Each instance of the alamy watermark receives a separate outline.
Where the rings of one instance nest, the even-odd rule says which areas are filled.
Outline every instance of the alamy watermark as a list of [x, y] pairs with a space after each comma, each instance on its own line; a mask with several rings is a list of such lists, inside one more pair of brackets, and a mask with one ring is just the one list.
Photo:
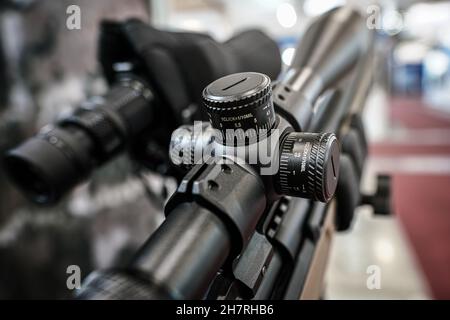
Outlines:
[[66, 8], [67, 19], [66, 17], [66, 26], [68, 30], [80, 30], [81, 28], [81, 8], [77, 5], [71, 5]]
[[[281, 132], [278, 128], [268, 130], [262, 129], [257, 131], [252, 128], [244, 131], [243, 129], [227, 129], [224, 134], [219, 130], [212, 128], [207, 122], [195, 121], [193, 126], [182, 126], [173, 132], [170, 147], [170, 157], [172, 162], [176, 165], [192, 166], [197, 164], [210, 163], [223, 163], [241, 161], [251, 165], [257, 165], [260, 169], [260, 175], [273, 175], [277, 173], [279, 169], [279, 149]], [[306, 157], [310, 154], [299, 154], [298, 157]]]
[[381, 268], [377, 265], [371, 265], [367, 267], [366, 272], [369, 276], [367, 278], [366, 283], [367, 289], [372, 290], [377, 290], [381, 289]]
[[66, 283], [67, 289], [71, 290], [78, 289], [76, 290], [81, 289], [81, 270], [79, 266], [77, 265], [69, 265], [66, 270], [66, 273], [70, 275], [67, 278]]
[[[403, 30], [405, 26], [404, 20], [404, 14], [399, 11], [395, 10], [389, 10], [382, 12], [383, 9], [377, 5], [369, 5], [366, 9], [367, 16], [366, 23], [367, 27], [372, 30], [382, 30], [389, 35], [393, 35], [397, 34]], [[82, 14], [80, 6], [72, 4], [67, 7], [66, 10], [67, 17], [66, 20], [66, 26], [68, 30], [81, 30], [81, 14]]]
[[380, 6], [376, 5], [369, 5], [366, 9], [367, 16], [366, 23], [367, 28], [371, 30], [383, 30], [387, 34], [391, 36], [395, 35], [399, 33], [404, 30], [405, 26], [405, 18], [404, 14], [399, 11], [395, 10], [383, 10]]

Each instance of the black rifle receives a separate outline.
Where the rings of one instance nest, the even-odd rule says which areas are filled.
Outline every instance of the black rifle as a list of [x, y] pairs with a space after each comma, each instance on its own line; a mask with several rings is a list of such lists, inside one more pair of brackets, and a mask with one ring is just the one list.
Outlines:
[[[302, 38], [291, 66], [272, 88], [268, 76], [256, 73], [238, 73], [221, 78], [206, 87], [203, 93], [205, 108], [215, 133], [213, 141], [204, 141], [193, 134], [187, 138], [188, 150], [195, 150], [197, 145], [213, 147], [214, 152], [206, 163], [195, 165], [184, 178], [165, 208], [166, 219], [136, 254], [127, 268], [95, 272], [87, 278], [78, 297], [84, 299], [281, 299], [316, 298], [320, 296], [330, 240], [333, 229], [344, 230], [349, 227], [356, 207], [361, 204], [360, 179], [367, 149], [361, 118], [362, 105], [371, 85], [372, 72], [372, 60], [369, 34], [362, 18], [357, 12], [344, 7], [333, 10], [319, 17], [310, 27]], [[271, 161], [279, 160], [280, 168], [274, 175], [264, 176], [260, 174], [261, 164], [249, 164], [249, 152], [244, 151], [239, 158], [233, 151], [250, 150], [272, 137], [275, 128], [282, 132], [276, 144], [280, 151]], [[243, 128], [230, 142], [227, 129]], [[175, 153], [175, 159], [189, 159], [184, 155]]]
[[229, 73], [247, 71], [264, 72], [274, 79], [278, 76], [281, 66], [277, 44], [262, 32], [255, 30], [245, 31], [220, 44], [205, 34], [160, 31], [137, 20], [130, 20], [123, 23], [105, 21], [102, 25], [99, 46], [99, 60], [111, 88], [105, 96], [92, 98], [74, 110], [71, 114], [60, 119], [53, 125], [46, 126], [35, 136], [7, 153], [5, 160], [6, 171], [19, 188], [33, 201], [40, 204], [53, 204], [78, 183], [88, 177], [92, 170], [110, 160], [116, 155], [126, 149], [141, 165], [165, 175], [179, 176], [179, 172], [169, 165], [168, 149], [172, 130], [185, 123], [190, 123], [201, 116], [197, 108], [201, 101], [201, 89], [210, 82]]

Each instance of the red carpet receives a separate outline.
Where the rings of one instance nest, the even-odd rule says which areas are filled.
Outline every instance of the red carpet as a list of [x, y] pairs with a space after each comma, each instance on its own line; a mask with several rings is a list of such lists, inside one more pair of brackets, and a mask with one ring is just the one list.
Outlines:
[[427, 279], [434, 297], [440, 299], [450, 299], [450, 184], [450, 176], [406, 175], [394, 175], [393, 188], [395, 212], [398, 215], [416, 253], [417, 258]]
[[387, 156], [392, 155], [440, 155], [438, 156], [446, 155], [450, 155], [450, 143], [447, 145], [420, 145], [414, 144], [410, 145], [389, 143], [378, 143], [370, 146], [370, 150], [371, 154], [378, 156], [385, 155]]
[[[395, 211], [409, 239], [432, 293], [433, 297], [439, 299], [450, 299], [450, 177], [449, 173], [435, 174], [420, 173], [420, 166], [417, 173], [407, 174], [392, 172], [393, 178], [393, 195]], [[391, 118], [392, 123], [408, 129], [426, 129], [431, 128], [450, 129], [450, 116], [426, 107], [417, 99], [394, 99], [392, 103]], [[403, 157], [428, 156], [448, 156], [450, 162], [450, 137], [441, 137], [439, 144], [432, 141], [425, 144], [416, 143], [413, 134], [405, 144], [399, 144], [388, 142], [370, 146], [370, 153], [372, 157], [383, 156]], [[423, 169], [426, 170], [427, 163], [423, 163]]]
[[400, 123], [404, 126], [410, 128], [450, 128], [450, 115], [439, 111], [429, 107], [424, 106], [423, 102], [420, 101], [420, 98], [415, 99], [407, 98], [394, 98], [391, 103], [391, 118], [394, 123]]

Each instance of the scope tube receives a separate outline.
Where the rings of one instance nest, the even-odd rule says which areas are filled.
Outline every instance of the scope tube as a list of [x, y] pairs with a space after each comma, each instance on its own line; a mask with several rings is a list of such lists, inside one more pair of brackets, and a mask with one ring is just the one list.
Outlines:
[[[266, 206], [265, 192], [261, 178], [254, 173], [250, 167], [236, 164], [220, 163], [197, 166], [189, 172], [166, 206], [167, 218], [137, 253], [124, 272], [116, 274], [115, 280], [123, 274], [126, 282], [146, 284], [151, 289], [145, 298], [150, 299], [158, 293], [164, 292], [167, 299], [198, 299], [204, 297], [217, 272], [225, 264], [231, 263], [247, 244]], [[109, 290], [113, 296], [122, 295], [129, 287], [120, 282], [110, 280], [110, 273], [100, 273], [88, 278], [78, 298], [98, 299], [107, 297]]]
[[142, 247], [129, 267], [132, 270], [138, 270], [149, 277], [153, 283], [165, 289], [172, 299], [197, 299], [202, 298], [212, 280], [227, 258], [230, 252], [231, 240], [225, 225], [218, 216], [206, 209], [201, 207], [194, 203], [185, 203], [178, 206], [170, 213], [165, 221]]
[[[320, 110], [320, 114], [314, 115], [310, 104], [292, 104], [292, 108], [288, 106], [281, 99], [281, 104], [287, 111], [299, 112], [304, 107], [303, 111], [310, 119], [302, 124], [301, 129], [313, 132], [335, 132], [339, 135], [339, 129], [347, 119], [349, 113], [361, 110], [364, 99], [369, 89], [373, 73], [372, 66], [373, 58], [370, 45], [366, 46], [360, 30], [354, 30], [359, 35], [353, 37], [362, 43], [357, 46], [353, 43], [347, 52], [342, 48], [341, 58], [347, 56], [347, 63], [341, 66], [340, 74], [327, 72], [328, 87], [332, 86], [337, 79], [345, 74], [351, 76], [345, 82], [345, 86], [341, 86], [343, 93], [326, 105], [324, 109]], [[301, 44], [297, 49], [297, 53], [292, 66], [302, 66], [307, 65], [326, 66], [329, 61], [322, 62], [315, 60], [314, 64], [307, 62], [312, 53], [320, 50], [315, 47], [314, 41], [325, 41], [326, 37], [322, 37], [319, 33], [326, 23], [325, 18], [337, 10], [335, 10], [324, 17], [319, 18], [315, 25], [311, 26], [306, 33]], [[315, 97], [314, 101], [327, 89], [323, 82], [315, 78], [317, 86], [307, 85], [307, 80], [302, 90], [309, 92], [309, 97]], [[299, 210], [305, 200], [293, 198], [285, 215]], [[284, 263], [277, 263], [268, 266], [279, 279], [287, 270], [283, 268]], [[283, 82], [274, 89], [274, 101], [280, 106], [280, 99], [278, 94], [286, 94]], [[358, 19], [356, 13], [349, 14], [348, 18], [356, 24]], [[313, 82], [314, 77], [310, 71], [304, 71], [304, 78], [312, 77], [309, 81]], [[331, 24], [342, 23], [341, 27], [345, 28], [346, 24], [336, 18]], [[334, 51], [326, 50], [322, 54], [332, 55]], [[352, 74], [348, 74], [349, 68], [353, 64], [357, 66], [351, 70]], [[328, 205], [317, 209], [326, 212]], [[300, 120], [302, 115], [298, 113], [295, 119]], [[276, 110], [285, 115], [284, 111], [279, 108]], [[333, 70], [330, 65], [324, 70]], [[331, 36], [327, 41], [332, 45]], [[337, 29], [333, 32], [345, 32]], [[301, 103], [303, 98], [299, 98]], [[288, 288], [284, 287], [281, 291]], [[322, 49], [326, 47], [322, 45]]]
[[141, 81], [127, 78], [116, 83], [104, 97], [94, 97], [83, 104], [66, 117], [61, 119], [54, 124], [42, 128], [40, 132], [17, 147], [7, 152], [4, 162], [8, 175], [29, 199], [39, 204], [52, 204], [56, 202], [69, 190], [89, 175], [92, 170], [110, 159], [126, 147], [130, 140], [140, 133], [152, 122], [153, 116], [152, 104], [153, 96], [149, 88]]
[[132, 261], [123, 272], [115, 270], [92, 273], [86, 280], [76, 298], [95, 300], [102, 299], [202, 299], [214, 277], [229, 255], [231, 246], [231, 240], [226, 226], [216, 214], [194, 203], [185, 203], [178, 206], [170, 213], [162, 224], [151, 236], [136, 254]]
[[323, 108], [319, 108], [311, 122], [309, 129], [310, 131], [320, 130], [330, 132], [336, 132], [337, 135], [340, 136], [339, 128], [343, 125], [343, 122], [347, 121], [351, 118], [351, 114], [360, 113], [364, 107], [365, 101], [371, 87], [374, 74], [374, 66], [373, 47], [368, 47], [365, 53], [358, 62], [350, 78], [336, 89], [341, 93], [336, 99], [332, 99], [329, 104], [324, 105]]
[[297, 131], [306, 131], [313, 116], [313, 107], [318, 97], [339, 79], [347, 74], [347, 71], [355, 65], [365, 45], [364, 38], [367, 32], [361, 15], [357, 11], [347, 7], [342, 7], [330, 11], [317, 19], [307, 30], [301, 39], [290, 67], [280, 78], [278, 83], [274, 89], [273, 95], [275, 105], [279, 107], [278, 111], [286, 118]]
[[[230, 229], [228, 220], [223, 215], [211, 210], [209, 206], [189, 204], [182, 202], [176, 205], [159, 228], [149, 239], [132, 263], [130, 270], [135, 271], [152, 283], [165, 290], [170, 298], [202, 298], [216, 273], [227, 259], [234, 257], [232, 253], [236, 246], [234, 242], [237, 237]], [[325, 88], [346, 73], [359, 56], [360, 46], [360, 38], [355, 36], [361, 23], [360, 15], [347, 8], [342, 8], [325, 15], [307, 31], [304, 47], [300, 46], [298, 50], [299, 57], [294, 60], [293, 67], [281, 78], [281, 82], [274, 88], [274, 97], [282, 112], [294, 127], [308, 128], [312, 114], [312, 105]], [[232, 191], [213, 203], [220, 205], [229, 205], [240, 213], [245, 213], [245, 225], [239, 230], [246, 230], [243, 239], [249, 239], [258, 221], [265, 210], [256, 200], [264, 196], [263, 190], [256, 190], [261, 177], [239, 186], [232, 178], [227, 178], [223, 181], [236, 183], [225, 188], [239, 190], [240, 196], [227, 197], [233, 195]], [[179, 188], [201, 189], [193, 168], [188, 174], [193, 180], [189, 186], [181, 184]], [[211, 187], [216, 188], [216, 177], [212, 174]], [[195, 200], [192, 194], [186, 194], [187, 199]], [[287, 95], [282, 99], [277, 95], [282, 92]], [[244, 179], [252, 179], [250, 173], [244, 176]], [[301, 57], [309, 57], [317, 55], [309, 60]], [[82, 291], [89, 290], [88, 284]]]

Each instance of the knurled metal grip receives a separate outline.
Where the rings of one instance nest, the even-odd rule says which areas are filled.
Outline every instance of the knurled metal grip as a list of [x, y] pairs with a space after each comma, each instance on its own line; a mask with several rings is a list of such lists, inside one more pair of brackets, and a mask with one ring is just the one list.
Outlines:
[[[273, 106], [272, 95], [271, 82], [269, 77], [263, 74], [251, 72], [232, 74], [221, 78], [213, 82], [204, 89], [203, 94], [203, 102], [210, 121], [213, 128], [220, 130], [225, 138], [227, 144], [232, 144], [233, 139], [242, 140], [246, 138], [251, 140], [273, 128], [275, 121], [275, 114]], [[241, 135], [240, 131], [246, 132], [246, 137]]]
[[82, 289], [77, 293], [76, 298], [82, 300], [133, 300], [166, 299], [175, 299], [170, 294], [162, 290], [162, 288], [154, 285], [147, 279], [136, 274], [130, 274], [123, 270], [108, 270], [104, 271], [96, 271], [89, 275], [89, 276], [83, 283]]
[[281, 194], [297, 197], [307, 198], [318, 201], [327, 202], [332, 198], [336, 189], [339, 172], [339, 145], [336, 136], [331, 133], [310, 133], [290, 132], [283, 140], [281, 145], [280, 166], [276, 181], [276, 190]]

